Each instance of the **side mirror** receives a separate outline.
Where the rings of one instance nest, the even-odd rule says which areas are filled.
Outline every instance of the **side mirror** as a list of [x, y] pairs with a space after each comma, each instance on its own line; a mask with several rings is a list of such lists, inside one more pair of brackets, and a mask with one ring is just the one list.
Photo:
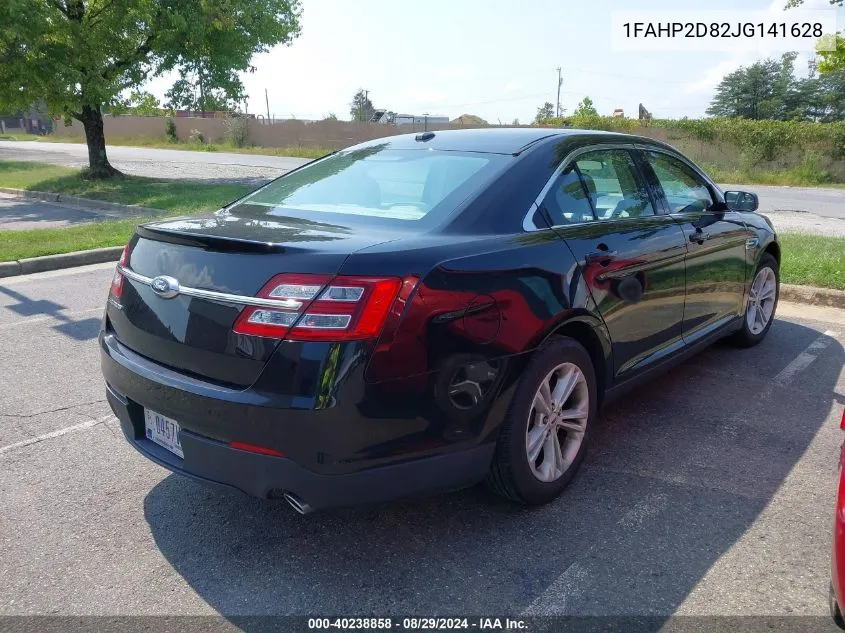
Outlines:
[[759, 199], [756, 193], [741, 191], [726, 191], [724, 194], [725, 202], [727, 209], [731, 211], [756, 212], [759, 206]]

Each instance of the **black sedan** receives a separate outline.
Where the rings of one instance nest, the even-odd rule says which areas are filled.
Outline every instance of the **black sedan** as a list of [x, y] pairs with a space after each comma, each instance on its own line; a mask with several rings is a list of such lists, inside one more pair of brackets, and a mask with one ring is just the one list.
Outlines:
[[99, 338], [108, 398], [128, 440], [146, 457], [176, 472], [266, 498], [284, 498], [299, 511], [442, 491], [486, 481], [493, 490], [519, 503], [540, 504], [556, 498], [581, 464], [600, 405], [726, 335], [742, 347], [760, 343], [771, 327], [778, 298], [780, 249], [770, 221], [758, 214], [755, 194], [722, 191], [699, 168], [670, 146], [646, 138], [571, 129], [485, 129], [402, 135], [357, 145], [296, 169], [210, 216], [169, 220], [140, 226], [126, 248], [115, 273]]

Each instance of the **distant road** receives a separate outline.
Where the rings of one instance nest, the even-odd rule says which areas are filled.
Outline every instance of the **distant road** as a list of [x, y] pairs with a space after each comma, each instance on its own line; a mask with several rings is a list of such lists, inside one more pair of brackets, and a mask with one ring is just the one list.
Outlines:
[[[221, 152], [207, 152], [120, 146], [107, 146], [109, 159], [113, 166], [128, 174], [159, 178], [188, 179], [254, 183], [259, 184], [276, 177], [309, 161], [310, 159]], [[23, 141], [0, 141], [0, 159], [44, 162], [73, 167], [85, 167], [88, 163], [87, 147], [82, 144]]]
[[[136, 147], [109, 146], [108, 150], [111, 163], [125, 173], [148, 177], [232, 181], [261, 184], [307, 162], [309, 159], [220, 152], [204, 152]], [[743, 189], [756, 192], [760, 198], [761, 213], [796, 212], [809, 213], [826, 218], [845, 220], [845, 189], [751, 185], [722, 185], [726, 189]], [[87, 147], [82, 144], [0, 141], [0, 159], [38, 161], [76, 167], [87, 166]]]

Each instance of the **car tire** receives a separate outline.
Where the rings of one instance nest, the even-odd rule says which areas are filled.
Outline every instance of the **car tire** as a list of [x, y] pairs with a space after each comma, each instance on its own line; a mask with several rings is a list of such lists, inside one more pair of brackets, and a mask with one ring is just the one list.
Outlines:
[[499, 495], [522, 504], [539, 505], [554, 500], [569, 483], [583, 460], [597, 411], [597, 384], [593, 365], [589, 353], [573, 338], [557, 336], [548, 340], [533, 356], [516, 386], [513, 398], [504, 417], [493, 460], [486, 481], [489, 488]]
[[841, 629], [845, 629], [845, 619], [843, 616], [842, 612], [836, 599], [832, 583], [829, 586], [829, 608], [830, 614], [836, 625]]
[[[764, 339], [773, 323], [779, 297], [779, 267], [775, 258], [770, 253], [764, 253], [753, 277], [749, 291], [749, 296], [743, 316], [741, 329], [733, 336], [732, 341], [740, 347], [750, 347], [758, 344]], [[767, 288], [770, 282], [774, 282], [774, 288], [765, 291], [761, 297], [761, 289]]]

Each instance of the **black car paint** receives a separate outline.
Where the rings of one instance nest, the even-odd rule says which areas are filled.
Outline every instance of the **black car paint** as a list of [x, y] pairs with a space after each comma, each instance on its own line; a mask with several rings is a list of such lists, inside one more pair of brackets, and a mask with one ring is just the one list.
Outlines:
[[[271, 496], [276, 488], [287, 490], [318, 506], [356, 501], [323, 494], [325, 475], [342, 488], [355, 476], [368, 470], [393, 479], [390, 468], [418, 464], [421, 485], [408, 486], [407, 493], [422, 492], [427, 475], [437, 490], [482, 479], [515, 383], [532, 352], [554, 333], [565, 333], [583, 342], [593, 358], [604, 395], [613, 396], [702, 345], [737, 329], [744, 308], [749, 278], [766, 249], [780, 256], [771, 224], [760, 215], [723, 210], [681, 218], [667, 215], [659, 188], [648, 182], [658, 215], [651, 218], [594, 222], [588, 225], [552, 228], [531, 206], [562, 160], [578, 147], [607, 144], [671, 149], [655, 141], [622, 135], [566, 130], [437, 132], [426, 147], [515, 153], [508, 169], [480, 193], [456, 206], [455, 212], [421, 233], [378, 225], [361, 233], [355, 219], [319, 223], [304, 217], [257, 219], [226, 215], [149, 225], [133, 237], [129, 267], [145, 275], [171, 274], [184, 284], [253, 296], [275, 273], [292, 272], [411, 276], [421, 281], [406, 298], [398, 330], [384, 332], [380, 340], [337, 343], [280, 341], [234, 334], [231, 329], [239, 308], [186, 297], [161, 301], [144, 285], [125, 280], [123, 307], [109, 303], [100, 336], [103, 369], [111, 401], [129, 439], [146, 455], [175, 470], [228, 483], [257, 496]], [[234, 440], [281, 450], [288, 458], [246, 455], [268, 466], [290, 461], [312, 479], [301, 487], [268, 477], [252, 479], [190, 467], [192, 438], [223, 451]], [[173, 418], [182, 424], [185, 464], [143, 438], [143, 406]], [[483, 391], [459, 406], [449, 390], [470, 371], [485, 378]], [[625, 264], [616, 268], [586, 256], [604, 245]], [[719, 235], [702, 247], [688, 236], [705, 225]], [[686, 313], [689, 294], [713, 299], [691, 314]], [[707, 268], [725, 258], [730, 262], [727, 275], [709, 276]], [[377, 142], [416, 146], [412, 135]], [[390, 485], [380, 494], [362, 496], [369, 500], [399, 496]], [[526, 213], [541, 223], [537, 231], [523, 229]], [[717, 203], [725, 203], [720, 190], [708, 180]], [[453, 482], [439, 474], [443, 467], [456, 472]], [[452, 456], [448, 467], [431, 458]], [[690, 275], [688, 262], [704, 271]]]

